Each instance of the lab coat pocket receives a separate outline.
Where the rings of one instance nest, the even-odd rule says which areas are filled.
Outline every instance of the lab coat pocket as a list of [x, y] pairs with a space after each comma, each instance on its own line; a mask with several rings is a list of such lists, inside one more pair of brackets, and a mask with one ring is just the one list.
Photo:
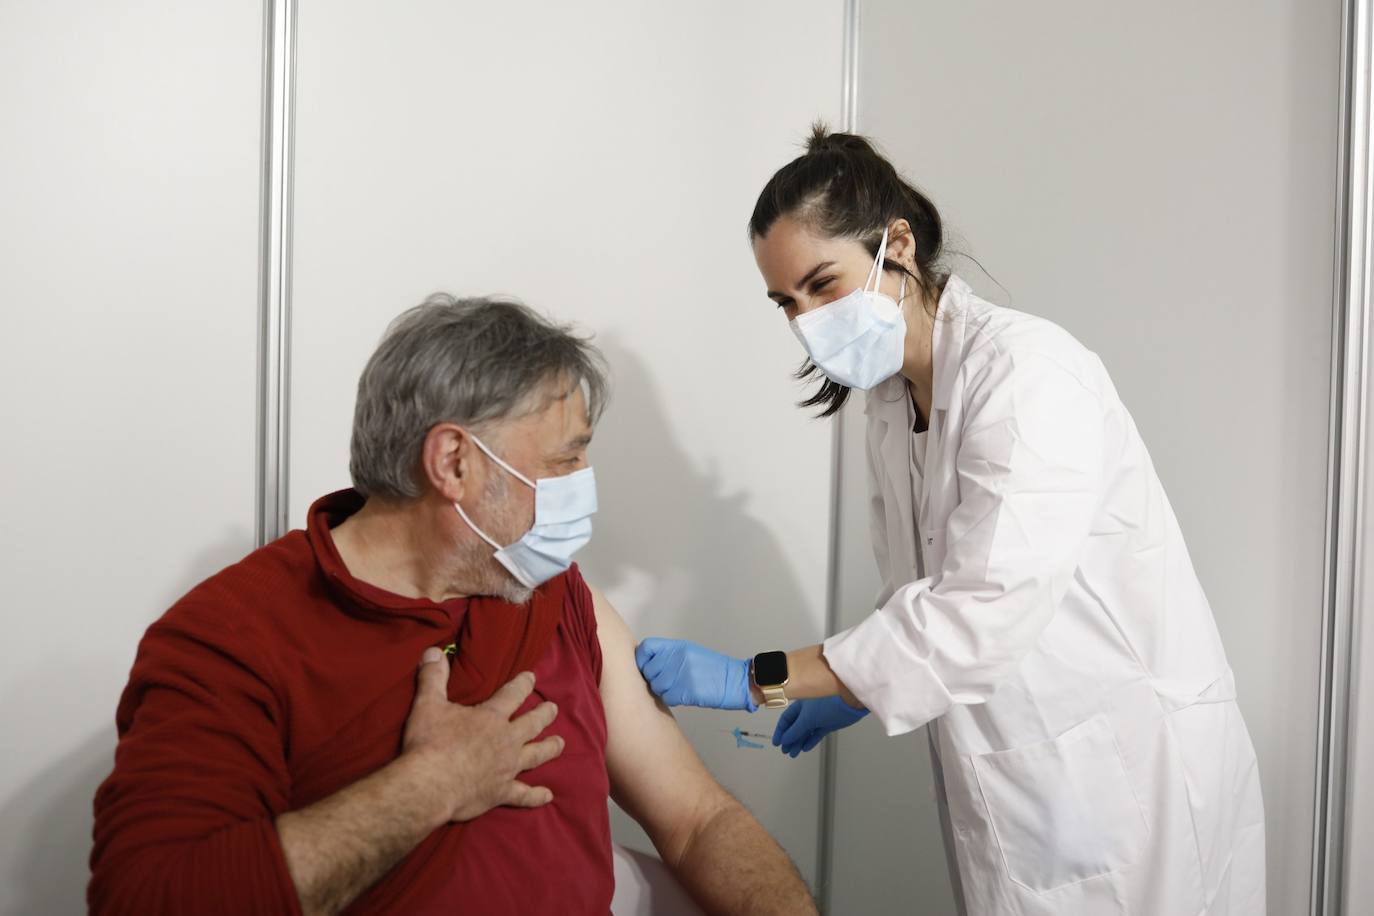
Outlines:
[[1150, 831], [1138, 804], [1108, 719], [1098, 714], [1056, 738], [1023, 747], [976, 756], [971, 760], [1009, 880], [1035, 892], [1043, 892], [1113, 872], [1134, 863]]

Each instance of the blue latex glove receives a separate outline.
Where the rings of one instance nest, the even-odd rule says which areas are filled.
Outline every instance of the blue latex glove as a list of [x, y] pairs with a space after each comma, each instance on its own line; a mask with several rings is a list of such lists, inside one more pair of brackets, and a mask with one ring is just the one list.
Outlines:
[[794, 758], [803, 752], [810, 751], [828, 734], [854, 724], [868, 714], [868, 710], [851, 707], [839, 695], [824, 698], [793, 701], [783, 712], [776, 726], [772, 743]]
[[637, 665], [653, 691], [670, 706], [686, 705], [720, 709], [756, 711], [757, 707], [752, 698], [749, 687], [749, 660], [733, 658], [685, 640], [649, 638], [640, 643], [635, 652]]

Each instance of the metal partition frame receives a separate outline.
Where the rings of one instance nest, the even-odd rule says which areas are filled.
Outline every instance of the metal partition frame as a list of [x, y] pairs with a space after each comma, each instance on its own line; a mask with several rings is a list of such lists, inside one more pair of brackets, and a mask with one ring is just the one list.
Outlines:
[[[840, 620], [840, 528], [842, 499], [842, 476], [845, 412], [841, 410], [832, 417], [830, 505], [825, 638], [839, 631]], [[820, 825], [818, 835], [817, 875], [815, 892], [821, 914], [829, 913], [833, 863], [831, 835], [833, 831], [835, 786], [838, 762], [838, 747], [834, 740], [821, 743]], [[860, 0], [845, 0], [842, 41], [841, 108], [842, 130], [851, 133], [858, 132], [858, 98], [860, 39]]]
[[295, 70], [296, 0], [265, 0], [259, 286], [258, 396], [255, 540], [259, 548], [288, 531], [291, 267]]
[[1368, 534], [1366, 463], [1367, 447], [1366, 411], [1370, 401], [1371, 268], [1374, 264], [1374, 209], [1371, 205], [1374, 162], [1371, 155], [1371, 48], [1374, 38], [1370, 0], [1345, 0], [1343, 29], [1333, 329], [1331, 401], [1323, 621], [1311, 903], [1311, 916], [1336, 916], [1353, 911], [1343, 898], [1347, 849], [1346, 811], [1349, 798], [1352, 666], [1366, 578], [1361, 567], [1363, 540]]
[[[293, 209], [297, 0], [264, 0], [264, 60], [262, 106], [262, 142], [257, 373], [256, 508], [256, 546], [261, 547], [289, 531], [289, 474]], [[842, 412], [833, 421], [826, 633], [838, 630], [838, 536], [843, 420]], [[841, 123], [844, 131], [857, 131], [859, 28], [859, 0], [845, 0], [841, 86]], [[816, 893], [826, 911], [832, 858], [828, 837], [833, 820], [834, 742], [822, 744], [820, 826]]]

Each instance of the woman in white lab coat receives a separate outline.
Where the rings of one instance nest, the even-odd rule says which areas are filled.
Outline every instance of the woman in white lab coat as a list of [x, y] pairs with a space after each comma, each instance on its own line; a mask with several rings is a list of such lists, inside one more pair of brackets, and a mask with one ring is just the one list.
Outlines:
[[962, 280], [941, 273], [942, 226], [935, 208], [862, 138], [817, 129], [805, 154], [778, 171], [761, 193], [749, 225], [755, 256], [769, 291], [810, 358], [802, 373], [820, 382], [805, 404], [836, 412], [855, 389], [865, 390], [872, 543], [884, 583], [872, 616], [818, 646], [738, 660], [685, 641], [656, 638], [641, 643], [636, 658], [651, 687], [668, 703], [739, 709], [787, 705], [773, 740], [793, 757], [871, 711], [891, 736], [929, 724], [945, 837], [962, 911], [969, 914], [1255, 916], [1265, 909], [1263, 811], [1254, 751], [1238, 707], [1232, 673], [1177, 522], [1137, 429], [1098, 357], [1053, 323], [979, 299]]

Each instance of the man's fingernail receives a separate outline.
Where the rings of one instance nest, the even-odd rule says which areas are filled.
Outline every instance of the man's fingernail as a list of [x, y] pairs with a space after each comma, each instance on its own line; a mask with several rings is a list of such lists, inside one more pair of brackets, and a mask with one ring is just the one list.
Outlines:
[[438, 661], [442, 658], [442, 651], [436, 647], [429, 647], [424, 652], [422, 657], [423, 663], [430, 663]]

